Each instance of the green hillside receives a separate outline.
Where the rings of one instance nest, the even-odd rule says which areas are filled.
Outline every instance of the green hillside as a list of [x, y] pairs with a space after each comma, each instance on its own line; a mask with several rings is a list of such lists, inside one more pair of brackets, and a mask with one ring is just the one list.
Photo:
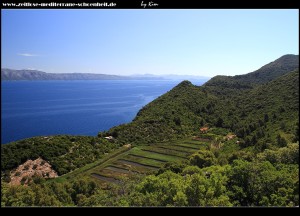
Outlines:
[[212, 92], [218, 95], [229, 96], [236, 94], [244, 90], [251, 89], [256, 86], [265, 83], [269, 82], [285, 74], [298, 69], [299, 67], [299, 55], [284, 55], [278, 59], [268, 64], [253, 72], [244, 75], [228, 76], [215, 76], [203, 85]]
[[192, 85], [189, 81], [184, 81], [173, 89], [142, 108], [138, 113], [136, 117], [131, 123], [115, 127], [107, 132], [98, 134], [101, 137], [111, 135], [121, 142], [126, 143], [151, 143], [161, 141], [165, 141], [182, 137], [194, 134], [204, 122], [203, 117], [199, 114], [202, 113], [202, 109], [210, 109], [211, 106], [217, 102], [217, 98], [215, 96], [205, 93], [200, 87]]
[[285, 74], [298, 68], [299, 68], [299, 56], [297, 55], [284, 55], [278, 59], [262, 67], [256, 71], [243, 75], [239, 75], [232, 77], [235, 79], [246, 83], [259, 84], [265, 83], [273, 80]]
[[214, 125], [228, 128], [234, 132], [240, 137], [244, 139], [247, 145], [254, 145], [258, 143], [265, 142], [263, 143], [275, 142], [275, 136], [282, 134], [288, 141], [292, 141], [296, 136], [295, 132], [298, 123], [299, 109], [299, 71], [294, 71], [280, 77], [268, 83], [261, 85], [229, 99], [220, 99], [219, 107], [217, 106], [214, 114], [222, 124]]
[[246, 146], [255, 144], [261, 140], [268, 142], [275, 142], [275, 137], [279, 134], [284, 134], [285, 139], [292, 140], [295, 136], [295, 132], [297, 125], [297, 121], [299, 114], [299, 102], [298, 98], [299, 94], [299, 71], [298, 70], [286, 74], [272, 81], [232, 95], [228, 94], [226, 96], [218, 95], [205, 86], [201, 87], [195, 86], [187, 81], [181, 83], [169, 92], [142, 108], [132, 123], [115, 127], [104, 133], [99, 133], [99, 137], [112, 135], [119, 141], [123, 143], [151, 143], [160, 141], [164, 141], [181, 138], [185, 136], [196, 134], [201, 126], [207, 125], [229, 129], [235, 133], [246, 142]]
[[[2, 175], [1, 190], [1, 206], [299, 206], [299, 63], [298, 56], [286, 55], [254, 72], [244, 75], [231, 77], [221, 76], [214, 77], [203, 86], [196, 86], [185, 80], [168, 92], [142, 108], [131, 123], [121, 125], [99, 133], [97, 137], [63, 135], [59, 136], [29, 138], [1, 146], [1, 171]], [[10, 171], [29, 159], [35, 159], [40, 157], [49, 162], [58, 173], [60, 177], [48, 180], [36, 177], [26, 187], [9, 185]], [[203, 127], [208, 128], [207, 133], [199, 130]]]
[[103, 157], [104, 153], [107, 153], [117, 148], [117, 144], [111, 143], [106, 140], [93, 137], [85, 136], [57, 135], [58, 136], [40, 137], [34, 137], [3, 145], [1, 145], [1, 171], [6, 172], [14, 168], [30, 159], [33, 160], [40, 157], [50, 162], [50, 163], [60, 176], [76, 169]]

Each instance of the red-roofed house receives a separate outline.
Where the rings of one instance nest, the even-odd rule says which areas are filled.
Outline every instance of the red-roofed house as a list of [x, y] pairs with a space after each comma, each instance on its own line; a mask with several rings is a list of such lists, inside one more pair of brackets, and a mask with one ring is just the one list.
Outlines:
[[200, 127], [200, 132], [203, 133], [207, 133], [207, 132], [209, 128], [207, 127], [202, 127], [201, 129]]

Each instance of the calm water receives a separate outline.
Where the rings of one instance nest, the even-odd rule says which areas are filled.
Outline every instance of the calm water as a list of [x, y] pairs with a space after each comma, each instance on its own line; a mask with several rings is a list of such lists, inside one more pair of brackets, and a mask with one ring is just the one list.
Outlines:
[[[181, 81], [150, 81], [126, 80], [110, 81], [12, 81], [1, 81], [1, 143], [4, 144], [13, 141], [34, 136], [43, 136], [61, 134], [84, 135], [91, 135], [95, 136], [99, 131], [103, 131], [117, 125], [130, 122], [142, 107], [156, 98], [170, 90]], [[201, 83], [194, 83], [199, 85]]]

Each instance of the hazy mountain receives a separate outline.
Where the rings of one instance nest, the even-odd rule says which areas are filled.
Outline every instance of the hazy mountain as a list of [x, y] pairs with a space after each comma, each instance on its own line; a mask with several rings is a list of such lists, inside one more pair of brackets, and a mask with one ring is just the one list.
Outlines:
[[1, 79], [4, 80], [107, 80], [126, 79], [130, 79], [129, 77], [112, 75], [103, 74], [81, 73], [48, 73], [40, 71], [34, 70], [21, 70], [5, 69], [1, 69]]
[[142, 74], [136, 74], [129, 76], [123, 76], [103, 74], [85, 73], [47, 73], [42, 71], [34, 70], [16, 70], [4, 68], [5, 69], [1, 69], [1, 80], [179, 80], [177, 81], [188, 80], [197, 81], [203, 83], [210, 79], [209, 77], [200, 76], [186, 75], [178, 75], [172, 74], [164, 75]]

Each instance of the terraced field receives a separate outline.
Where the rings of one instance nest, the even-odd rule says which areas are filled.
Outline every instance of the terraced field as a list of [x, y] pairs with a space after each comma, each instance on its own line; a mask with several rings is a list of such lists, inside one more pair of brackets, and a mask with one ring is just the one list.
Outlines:
[[128, 177], [134, 174], [145, 174], [150, 173], [162, 167], [165, 163], [169, 162], [173, 162], [187, 160], [189, 156], [198, 150], [206, 148], [209, 144], [209, 142], [195, 140], [189, 139], [178, 141], [171, 143], [155, 144], [147, 146], [140, 146], [129, 149], [121, 154], [113, 157], [101, 164], [91, 169], [84, 173], [84, 175], [89, 175], [89, 176], [98, 180], [102, 183], [117, 183], [124, 177]]
[[111, 152], [101, 156], [98, 160], [70, 172], [57, 178], [50, 179], [45, 183], [58, 182], [63, 182], [70, 181], [74, 179], [83, 179], [90, 178], [98, 180], [99, 184], [101, 184], [105, 187], [110, 183], [119, 183], [121, 178], [123, 180], [133, 175], [148, 174], [157, 170], [169, 162], [178, 162], [188, 160], [189, 156], [198, 150], [205, 149], [211, 145], [212, 139], [203, 138], [198, 136], [188, 138], [164, 143], [156, 143], [149, 145], [138, 146], [133, 148], [129, 145], [125, 145]]

